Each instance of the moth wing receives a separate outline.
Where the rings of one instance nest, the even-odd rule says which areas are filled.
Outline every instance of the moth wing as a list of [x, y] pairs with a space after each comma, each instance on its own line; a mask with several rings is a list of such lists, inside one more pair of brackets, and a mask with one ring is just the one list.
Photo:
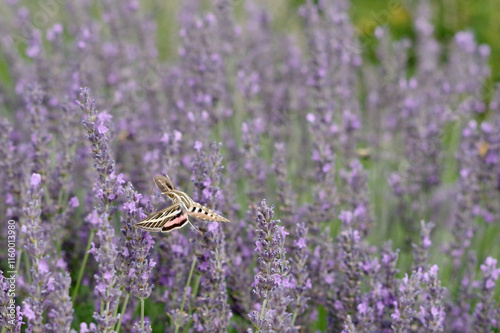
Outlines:
[[179, 204], [174, 204], [164, 209], [152, 214], [140, 221], [135, 224], [135, 227], [148, 231], [155, 232], [169, 232], [176, 229], [180, 228], [185, 225], [188, 221], [188, 216], [186, 210], [184, 206]]
[[154, 180], [155, 184], [162, 193], [168, 192], [175, 189], [175, 187], [170, 179], [167, 175], [163, 176], [164, 175], [156, 175], [154, 178]]

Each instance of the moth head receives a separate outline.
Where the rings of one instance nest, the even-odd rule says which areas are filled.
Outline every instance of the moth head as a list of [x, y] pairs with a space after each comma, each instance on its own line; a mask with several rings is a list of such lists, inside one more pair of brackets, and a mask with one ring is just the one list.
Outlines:
[[168, 176], [158, 175], [154, 177], [154, 181], [159, 190], [163, 193], [171, 191], [175, 189], [175, 187], [171, 181]]

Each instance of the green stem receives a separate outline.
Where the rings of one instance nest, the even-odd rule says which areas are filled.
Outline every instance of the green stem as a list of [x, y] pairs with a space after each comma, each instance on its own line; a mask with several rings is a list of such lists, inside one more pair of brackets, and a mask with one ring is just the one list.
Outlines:
[[30, 283], [31, 285], [31, 281], [30, 266], [31, 266], [30, 263], [29, 257], [30, 256], [26, 255], [24, 257], [26, 268], [27, 276], [29, 285]]
[[[102, 300], [99, 302], [101, 303], [100, 312], [101, 316], [104, 317], [105, 317], [105, 315], [109, 313], [109, 310], [110, 302], [105, 302], [106, 303], [105, 312], [104, 310], [104, 301]], [[103, 333], [107, 333], [108, 331], [108, 329], [106, 327], [104, 331], [103, 332]]]
[[296, 305], [293, 315], [291, 325], [293, 327], [295, 321], [298, 314], [300, 301], [301, 297], [300, 294], [297, 298]]
[[140, 299], [141, 305], [141, 328], [143, 332], [144, 330], [144, 298], [142, 298]]
[[[266, 291], [266, 296], [264, 300], [259, 318], [261, 320], [262, 320], [267, 303], [268, 298], [269, 294], [267, 289]], [[266, 273], [270, 274], [269, 273], [271, 269], [271, 266], [269, 262], [266, 265]], [[270, 233], [268, 230], [266, 237], [267, 236], [266, 238], [271, 244], [272, 236], [270, 236]]]
[[179, 316], [174, 324], [175, 326], [175, 332], [173, 333], [178, 333], [180, 326], [180, 322], [184, 308], [185, 303], [187, 296], [188, 288], [190, 284], [192, 276], [197, 259], [197, 257], [195, 256], [192, 263], [187, 282], [185, 288], [183, 299], [181, 305]]
[[[67, 202], [67, 198], [66, 191], [62, 189], [59, 193], [58, 197], [57, 206], [62, 211], [60, 212], [62, 215], [65, 209], [61, 209], [62, 205], [63, 207], [63, 202]], [[54, 242], [55, 248], [58, 256], [61, 257], [61, 243], [59, 238], [55, 236]], [[58, 214], [54, 214], [53, 219], [52, 217], [52, 222], [54, 222], [55, 216]]]
[[123, 304], [120, 318], [115, 331], [118, 333], [119, 333], [122, 321], [125, 314], [126, 309], [130, 294], [128, 292], [125, 297], [125, 299]]
[[[113, 316], [116, 317], [118, 312], [120, 303], [121, 301], [121, 297], [119, 297], [114, 311]], [[120, 287], [120, 291], [121, 291], [123, 295], [124, 291], [124, 288], [122, 287], [124, 286]]]
[[19, 272], [20, 264], [20, 263], [22, 259], [22, 255], [23, 251], [21, 248], [18, 252], [18, 256], [16, 262], [16, 272]]
[[266, 298], [263, 303], [261, 311], [259, 318], [261, 320], [262, 320], [265, 310], [267, 303], [267, 298]]
[[80, 269], [77, 281], [77, 283], [73, 292], [72, 297], [73, 302], [75, 302], [76, 297], [78, 293], [79, 287], [80, 287], [83, 275], [88, 258], [90, 248], [95, 234], [95, 230], [91, 230], [91, 232], [89, 236], [88, 243], [85, 251], [83, 260]]
[[196, 275], [193, 288], [191, 293], [195, 298], [198, 293], [199, 288], [200, 284], [201, 277], [200, 275]]

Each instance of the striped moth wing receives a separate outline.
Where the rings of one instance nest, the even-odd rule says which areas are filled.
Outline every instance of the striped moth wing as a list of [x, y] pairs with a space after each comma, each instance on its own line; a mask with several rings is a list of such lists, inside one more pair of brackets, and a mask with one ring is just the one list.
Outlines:
[[198, 203], [194, 202], [193, 201], [187, 212], [188, 215], [200, 219], [209, 221], [224, 222], [230, 222], [229, 220], [216, 213], [212, 210]]
[[185, 206], [177, 203], [166, 208], [162, 210], [152, 214], [140, 221], [135, 224], [136, 227], [147, 231], [156, 232], [168, 232], [182, 227], [189, 222], [187, 212]]
[[164, 175], [158, 175], [154, 177], [154, 180], [155, 184], [159, 190], [163, 193], [166, 193], [170, 191], [175, 190], [175, 187], [167, 175], [163, 176]]

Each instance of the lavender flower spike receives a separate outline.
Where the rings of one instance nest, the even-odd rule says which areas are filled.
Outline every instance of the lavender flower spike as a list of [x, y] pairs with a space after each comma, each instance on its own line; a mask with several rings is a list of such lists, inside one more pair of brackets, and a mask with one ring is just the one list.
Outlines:
[[429, 256], [429, 251], [432, 245], [432, 242], [430, 238], [430, 235], [434, 227], [434, 223], [430, 222], [426, 224], [425, 221], [421, 221], [421, 225], [420, 238], [421, 244], [412, 244], [414, 260], [413, 266], [413, 270], [418, 270], [418, 268], [425, 270], [427, 269], [427, 263]]
[[26, 241], [25, 248], [30, 258], [31, 268], [31, 276], [34, 283], [28, 288], [29, 297], [24, 300], [22, 312], [27, 320], [27, 332], [41, 332], [50, 328], [44, 322], [44, 313], [47, 308], [49, 298], [51, 294], [55, 289], [54, 285], [55, 281], [49, 269], [49, 259], [50, 245], [43, 230], [41, 218], [41, 200], [43, 193], [41, 186], [41, 174], [33, 173], [30, 178], [30, 184], [27, 195], [26, 202], [23, 211], [27, 221], [22, 225], [21, 231], [25, 236]]
[[[117, 258], [116, 267], [120, 274], [121, 283], [129, 293], [141, 300], [141, 303], [150, 296], [154, 286], [148, 282], [152, 274], [152, 270], [156, 263], [151, 257], [151, 250], [155, 243], [150, 233], [134, 227], [133, 224], [146, 216], [138, 206], [143, 195], [135, 191], [130, 181], [125, 188], [125, 192], [127, 200], [123, 207], [126, 213], [125, 218], [121, 218], [121, 222], [122, 226], [121, 231], [123, 237], [120, 240], [120, 245], [121, 251]], [[151, 332], [151, 325], [144, 325], [143, 312], [142, 313], [140, 326], [134, 329], [135, 332]]]
[[308, 270], [309, 256], [308, 248], [306, 242], [308, 229], [305, 227], [305, 223], [297, 223], [296, 234], [297, 239], [294, 241], [294, 245], [292, 249], [292, 255], [291, 264], [293, 277], [294, 291], [293, 295], [295, 299], [294, 310], [292, 324], [293, 325], [297, 316], [305, 312], [309, 298], [310, 290], [312, 288], [311, 281]]
[[[197, 302], [198, 312], [195, 321], [198, 331], [211, 332], [227, 332], [232, 314], [229, 307], [226, 283], [227, 268], [226, 263], [227, 258], [225, 250], [225, 235], [219, 222], [210, 222], [204, 233], [195, 235], [193, 250], [197, 257], [197, 268], [201, 277], [200, 290]], [[222, 207], [215, 207], [215, 203], [223, 197], [220, 188], [222, 169], [222, 156], [220, 152], [220, 144], [213, 143], [208, 156], [198, 148], [198, 152], [192, 167], [193, 174], [192, 178], [196, 188], [195, 197], [200, 203], [212, 209]]]
[[255, 309], [249, 315], [251, 321], [259, 331], [294, 332], [299, 331], [291, 325], [292, 315], [285, 310], [291, 301], [289, 289], [291, 286], [291, 280], [289, 276], [289, 263], [286, 258], [285, 243], [285, 237], [288, 233], [284, 229], [284, 227], [279, 227], [280, 220], [273, 220], [274, 212], [274, 207], [268, 207], [264, 199], [258, 209], [256, 221], [259, 235], [256, 243], [256, 247], [255, 251], [259, 253], [259, 257], [257, 261], [259, 271], [254, 278], [253, 288], [253, 292], [262, 303], [256, 304]]
[[413, 332], [415, 327], [418, 332], [431, 332], [436, 333], [444, 331], [445, 315], [443, 303], [444, 290], [437, 276], [438, 268], [435, 264], [427, 271], [423, 273], [421, 269], [414, 271], [410, 277], [407, 275], [403, 278], [399, 286], [400, 298], [393, 303], [395, 307], [394, 312], [391, 316], [393, 321], [392, 326], [393, 331], [398, 333]]
[[481, 292], [479, 298], [480, 302], [476, 306], [474, 313], [474, 332], [490, 332], [493, 328], [500, 329], [500, 322], [494, 317], [496, 316], [500, 320], [499, 304], [494, 299], [495, 289], [497, 281], [500, 275], [500, 268], [497, 268], [497, 260], [491, 257], [487, 257], [484, 263], [480, 267], [483, 277], [481, 284]]
[[112, 204], [119, 194], [117, 178], [115, 174], [115, 163], [111, 156], [106, 133], [108, 129], [105, 124], [106, 117], [100, 117], [95, 107], [95, 101], [90, 98], [88, 87], [80, 91], [81, 102], [80, 106], [87, 116], [81, 123], [87, 131], [87, 138], [91, 144], [93, 157], [95, 161], [94, 167], [98, 173], [94, 188], [98, 202], [94, 209], [96, 217], [94, 223], [98, 228], [99, 245], [91, 249], [98, 264], [98, 272], [95, 276], [96, 283], [95, 294], [101, 302], [99, 312], [94, 312], [94, 318], [97, 323], [99, 332], [112, 332], [114, 326], [118, 320], [118, 316], [114, 314], [120, 295], [119, 281], [115, 269], [115, 263], [119, 252], [114, 241], [115, 235], [114, 229], [111, 223], [115, 208]]
[[347, 316], [346, 320], [344, 324], [344, 328], [341, 333], [355, 333], [357, 332], [353, 323], [350, 315], [347, 315]]

